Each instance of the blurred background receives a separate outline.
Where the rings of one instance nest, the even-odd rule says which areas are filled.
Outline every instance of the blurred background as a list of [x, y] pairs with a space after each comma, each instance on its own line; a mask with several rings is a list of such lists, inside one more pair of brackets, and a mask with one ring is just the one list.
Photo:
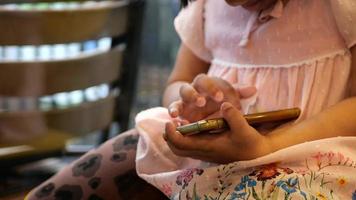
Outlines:
[[[139, 64], [138, 76], [136, 89], [137, 93], [134, 105], [132, 109], [131, 120], [140, 110], [160, 105], [160, 97], [163, 91], [166, 80], [174, 63], [175, 58], [179, 45], [179, 39], [174, 29], [173, 23], [174, 17], [178, 14], [180, 7], [179, 0], [151, 0], [145, 2], [142, 27], [140, 37], [140, 47], [137, 57]], [[13, 45], [5, 46], [0, 46], [0, 61], [6, 62], [21, 61], [32, 61], [38, 59], [63, 59], [77, 55], [81, 53], [94, 52], [97, 50], [105, 50], [109, 48], [112, 43], [112, 39], [108, 37], [95, 40], [86, 41], [81, 43], [46, 45], [35, 46], [33, 45], [17, 46]], [[82, 3], [71, 1], [69, 2], [43, 3], [20, 3], [16, 4], [10, 3], [3, 6], [9, 10], [19, 10], [26, 11], [31, 10], [62, 9], [80, 7]], [[55, 101], [57, 106], [65, 107], [71, 103], [70, 99], [76, 99], [73, 101], [80, 101], [82, 95], [74, 93], [66, 96], [62, 94], [43, 97], [40, 101], [40, 106], [45, 108], [49, 106], [49, 101]], [[107, 89], [104, 84], [100, 87], [94, 88], [89, 88], [82, 94], [88, 98], [97, 98], [101, 93], [104, 94]], [[9, 109], [14, 110], [19, 109], [20, 104], [27, 104], [9, 100], [0, 100], [1, 109]], [[135, 126], [131, 122], [130, 127]]]
[[142, 48], [141, 57], [136, 100], [131, 117], [134, 117], [136, 113], [141, 110], [157, 106], [161, 104], [160, 99], [164, 89], [165, 83], [174, 64], [175, 58], [180, 42], [173, 25], [173, 21], [180, 8], [179, 0], [152, 0], [147, 1], [144, 18], [142, 37]]
[[[22, 199], [26, 191], [47, 178], [79, 156], [125, 130], [134, 127], [134, 117], [140, 111], [160, 105], [166, 81], [173, 66], [180, 41], [174, 30], [173, 21], [180, 9], [179, 0], [146, 0], [82, 1], [53, 1], [21, 0], [17, 1], [5, 0], [0, 3], [0, 26], [4, 32], [0, 37], [0, 74], [0, 169], [4, 169], [0, 174], [0, 199]], [[92, 29], [82, 35], [64, 39], [68, 33], [58, 34], [60, 27], [76, 22], [74, 13], [92, 9], [94, 13], [109, 12], [102, 20], [102, 30], [96, 28], [97, 36]], [[120, 77], [105, 78], [104, 76], [91, 74], [98, 65], [108, 66], [98, 70], [104, 70], [120, 59]], [[69, 65], [94, 68], [89, 72], [75, 72], [77, 77], [61, 70], [66, 63]], [[55, 25], [51, 24], [51, 17], [59, 21], [62, 13], [64, 17], [69, 16], [72, 22]], [[71, 78], [75, 80], [87, 80], [86, 86], [68, 86]], [[96, 117], [109, 116], [102, 126], [94, 126]], [[68, 77], [68, 80], [55, 82], [56, 78], [44, 81], [40, 77], [51, 77], [47, 73], [54, 77]], [[116, 24], [117, 19], [110, 21], [110, 17], [121, 18], [125, 16], [125, 22]], [[50, 84], [60, 85], [66, 88], [50, 90]], [[81, 76], [86, 74], [93, 80], [104, 80], [102, 81], [93, 81]], [[104, 113], [107, 108], [114, 108], [112, 113]], [[116, 51], [121, 51], [123, 57], [117, 58]], [[52, 145], [63, 140], [64, 146]], [[51, 71], [39, 71], [43, 68], [56, 69]], [[97, 116], [87, 117], [88, 113], [97, 114]], [[126, 14], [119, 17], [116, 13], [123, 12]], [[45, 34], [58, 35], [49, 38]], [[48, 92], [44, 92], [39, 88], [47, 88]], [[42, 138], [44, 138], [46, 145], [41, 144]], [[110, 64], [104, 60], [114, 60]], [[84, 115], [85, 120], [77, 119]], [[125, 32], [119, 30], [125, 26]], [[55, 137], [50, 132], [54, 129]], [[79, 130], [80, 134], [71, 133]], [[86, 16], [91, 12], [84, 12]], [[111, 26], [118, 26], [117, 30]], [[67, 32], [75, 31], [66, 29]], [[28, 15], [25, 20], [24, 15]]]

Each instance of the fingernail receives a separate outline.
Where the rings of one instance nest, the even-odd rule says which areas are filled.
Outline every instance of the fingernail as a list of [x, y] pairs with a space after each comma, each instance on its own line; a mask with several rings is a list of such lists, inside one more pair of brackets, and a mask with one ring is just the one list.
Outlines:
[[221, 110], [225, 112], [226, 111], [232, 108], [232, 105], [228, 103], [223, 103], [221, 106]]
[[220, 91], [219, 91], [215, 94], [214, 99], [215, 101], [220, 102], [224, 99], [224, 94]]
[[178, 114], [178, 110], [175, 108], [171, 108], [169, 111], [172, 116], [177, 116]]
[[196, 101], [196, 106], [200, 107], [204, 107], [206, 103], [206, 101], [205, 97], [198, 97]]

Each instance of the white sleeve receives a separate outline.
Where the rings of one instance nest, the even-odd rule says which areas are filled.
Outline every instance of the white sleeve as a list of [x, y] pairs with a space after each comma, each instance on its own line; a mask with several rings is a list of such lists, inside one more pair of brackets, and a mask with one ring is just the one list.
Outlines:
[[331, 5], [332, 10], [338, 27], [341, 35], [342, 35], [345, 41], [346, 45], [350, 48], [356, 44], [356, 0], [329, 0]]
[[176, 18], [174, 22], [175, 28], [181, 40], [196, 56], [205, 61], [209, 63], [212, 59], [211, 51], [207, 49], [205, 43], [204, 20], [204, 12], [205, 0], [196, 0], [188, 5], [186, 8], [182, 9]]

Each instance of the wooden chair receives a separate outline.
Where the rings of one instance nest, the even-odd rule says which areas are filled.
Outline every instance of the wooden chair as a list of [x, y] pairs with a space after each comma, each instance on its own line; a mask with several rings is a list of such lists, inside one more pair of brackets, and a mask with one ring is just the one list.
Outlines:
[[[94, 101], [89, 101], [67, 108], [60, 109], [56, 108], [49, 110], [34, 110], [0, 111], [0, 166], [11, 165], [53, 155], [57, 155], [62, 152], [68, 139], [74, 137], [105, 129], [114, 121], [118, 121], [122, 130], [127, 129], [130, 109], [133, 101], [137, 69], [138, 42], [143, 8], [143, 1], [120, 0], [97, 2], [97, 6], [91, 6], [54, 10], [47, 9], [41, 10], [32, 10], [0, 9], [0, 25], [2, 32], [0, 36], [0, 46], [16, 45], [20, 46], [24, 45], [63, 44], [93, 40], [105, 37], [114, 38], [111, 50], [80, 55], [69, 59], [22, 61], [12, 61], [0, 62], [0, 98], [38, 98], [44, 96], [84, 89], [102, 84], [109, 84], [114, 88], [119, 87], [119, 95], [112, 92], [107, 97]], [[10, 1], [13, 2], [25, 2], [27, 1]]]
[[[122, 130], [126, 130], [128, 126], [130, 109], [134, 98], [140, 35], [144, 0], [121, 0], [117, 1], [100, 2], [96, 7], [79, 7], [74, 9], [46, 10], [12, 10], [0, 9], [0, 25], [1, 29], [0, 40], [0, 46], [13, 45], [21, 45], [64, 44], [97, 39], [103, 37], [113, 37], [112, 48], [108, 51], [85, 54], [69, 59], [12, 62], [0, 62], [0, 98], [35, 98], [70, 91], [80, 90], [105, 83], [119, 89], [119, 96], [114, 91], [104, 98], [94, 101], [89, 101], [66, 108], [54, 108], [47, 110], [0, 110], [0, 164], [1, 168], [12, 166], [42, 158], [61, 154], [68, 139], [95, 131], [106, 129], [114, 121], [118, 121]], [[125, 191], [122, 195], [123, 199], [166, 199], [163, 194], [137, 177], [136, 172], [130, 172], [122, 177], [120, 188]], [[16, 0], [16, 2], [51, 2], [55, 0]], [[0, 3], [14, 3], [14, 0], [2, 0]]]

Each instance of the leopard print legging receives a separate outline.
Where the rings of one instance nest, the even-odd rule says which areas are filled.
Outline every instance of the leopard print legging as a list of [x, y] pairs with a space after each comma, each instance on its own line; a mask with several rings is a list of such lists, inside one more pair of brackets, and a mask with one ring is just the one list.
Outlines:
[[26, 198], [27, 200], [50, 199], [64, 199], [68, 200], [73, 199], [87, 199], [91, 200], [108, 199], [121, 199], [118, 190], [118, 185], [119, 177], [130, 170], [134, 169], [135, 165], [135, 161], [136, 149], [139, 136], [137, 131], [134, 129], [121, 134], [105, 143], [98, 148], [87, 153], [79, 159], [63, 169], [51, 178], [30, 192]]

